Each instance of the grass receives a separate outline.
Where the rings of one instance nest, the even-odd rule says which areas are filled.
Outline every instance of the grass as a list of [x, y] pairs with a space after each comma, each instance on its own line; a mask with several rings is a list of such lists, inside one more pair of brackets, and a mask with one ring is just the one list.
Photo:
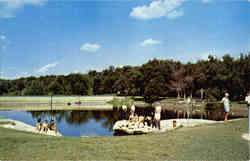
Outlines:
[[0, 128], [0, 160], [82, 160], [168, 160], [238, 160], [249, 160], [249, 143], [241, 138], [242, 134], [247, 132], [247, 119], [243, 119], [241, 120], [220, 124], [206, 125], [190, 128], [182, 128], [164, 133], [147, 135], [126, 136], [88, 137], [62, 137], [42, 136], [38, 134], [25, 133], [3, 128]]
[[111, 100], [106, 103], [108, 103], [112, 104], [114, 107], [118, 107], [119, 109], [122, 105], [126, 105], [128, 108], [132, 106], [131, 105], [135, 102], [134, 101], [132, 98], [128, 97], [122, 97], [118, 98], [114, 98]]

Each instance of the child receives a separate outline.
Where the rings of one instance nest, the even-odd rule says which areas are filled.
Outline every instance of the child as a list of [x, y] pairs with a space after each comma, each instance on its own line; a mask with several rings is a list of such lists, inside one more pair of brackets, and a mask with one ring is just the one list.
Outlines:
[[38, 118], [37, 122], [36, 123], [36, 129], [40, 132], [42, 127], [41, 118]]
[[47, 133], [48, 129], [48, 121], [46, 119], [42, 126], [42, 132], [43, 132]]
[[55, 132], [56, 134], [56, 125], [54, 121], [55, 120], [51, 120], [49, 126], [49, 128], [50, 130]]

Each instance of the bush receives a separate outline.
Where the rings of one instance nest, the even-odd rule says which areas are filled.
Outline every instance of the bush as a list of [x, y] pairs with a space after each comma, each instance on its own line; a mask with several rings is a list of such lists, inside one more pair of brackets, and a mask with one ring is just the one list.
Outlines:
[[107, 103], [111, 103], [114, 107], [120, 108], [122, 105], [126, 105], [129, 109], [131, 107], [134, 102], [130, 97], [127, 97], [123, 98], [115, 98]]
[[207, 90], [206, 88], [204, 95], [205, 93], [205, 98], [209, 100], [210, 101], [216, 101], [220, 99], [220, 90], [217, 88], [208, 88]]

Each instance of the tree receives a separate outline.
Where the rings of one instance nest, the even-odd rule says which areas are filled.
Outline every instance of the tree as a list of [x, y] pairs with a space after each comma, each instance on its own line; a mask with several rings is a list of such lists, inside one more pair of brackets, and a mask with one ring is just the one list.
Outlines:
[[185, 69], [183, 68], [181, 68], [173, 72], [171, 76], [172, 76], [172, 81], [171, 79], [169, 88], [176, 91], [177, 93], [177, 98], [179, 99], [183, 92], [183, 96], [185, 97], [185, 95], [184, 90], [186, 86], [185, 77]]

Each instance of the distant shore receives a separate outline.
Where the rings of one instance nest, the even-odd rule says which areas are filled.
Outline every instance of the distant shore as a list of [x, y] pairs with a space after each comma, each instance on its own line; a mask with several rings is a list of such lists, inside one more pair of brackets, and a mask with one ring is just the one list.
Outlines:
[[22, 96], [18, 97], [16, 96], [12, 97], [8, 96], [3, 96], [1, 97], [0, 98], [0, 110], [17, 110], [34, 111], [55, 110], [111, 110], [113, 109], [113, 105], [108, 103], [106, 103], [114, 98], [114, 96], [61, 96], [53, 96], [52, 98], [49, 96]]

